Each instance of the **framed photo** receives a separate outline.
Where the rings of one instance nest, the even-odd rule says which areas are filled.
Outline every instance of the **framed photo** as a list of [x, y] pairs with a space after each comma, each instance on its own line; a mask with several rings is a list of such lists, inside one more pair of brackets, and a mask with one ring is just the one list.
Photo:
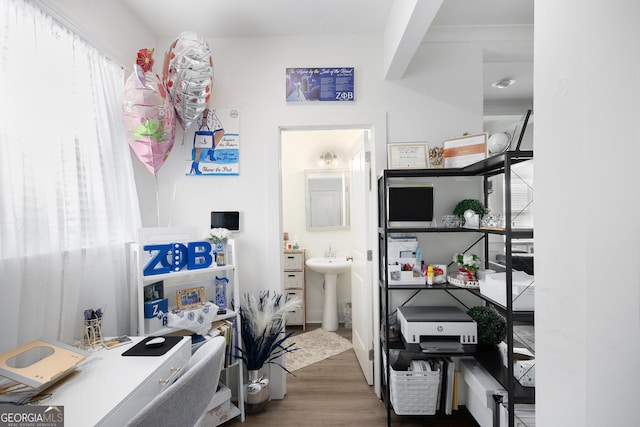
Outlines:
[[428, 143], [424, 142], [419, 143], [395, 143], [387, 145], [388, 151], [388, 169], [423, 169], [428, 168], [429, 162], [428, 163], [429, 156]]
[[144, 286], [143, 290], [144, 296], [144, 302], [159, 300], [164, 299], [164, 290], [163, 281], [159, 281], [154, 283]]
[[184, 289], [176, 291], [176, 298], [178, 309], [183, 310], [187, 310], [193, 308], [199, 307], [203, 305], [205, 301], [204, 287], [196, 287], [192, 288]]

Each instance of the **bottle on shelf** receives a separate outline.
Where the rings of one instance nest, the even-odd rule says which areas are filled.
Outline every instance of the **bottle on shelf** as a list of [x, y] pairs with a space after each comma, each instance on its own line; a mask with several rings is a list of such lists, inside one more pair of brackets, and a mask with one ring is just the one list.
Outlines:
[[429, 265], [427, 268], [427, 285], [429, 286], [433, 285], [434, 281], [434, 271], [433, 266]]

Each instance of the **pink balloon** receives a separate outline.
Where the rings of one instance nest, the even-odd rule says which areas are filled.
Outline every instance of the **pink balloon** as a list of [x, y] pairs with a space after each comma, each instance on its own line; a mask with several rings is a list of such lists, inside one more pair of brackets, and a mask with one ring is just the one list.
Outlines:
[[[153, 61], [147, 51], [143, 48], [138, 54], [138, 61], [125, 84], [124, 95], [123, 116], [126, 129], [128, 142], [136, 155], [149, 171], [155, 175], [166, 160], [173, 147], [175, 138], [175, 120], [174, 109], [167, 95], [165, 87], [158, 75], [153, 73], [151, 69]], [[141, 62], [141, 52], [143, 53]]]
[[213, 64], [210, 49], [205, 39], [194, 32], [187, 31], [180, 34], [170, 47], [165, 56], [163, 71], [163, 80], [166, 85], [177, 115], [177, 119], [185, 130], [189, 129], [190, 125], [199, 117], [207, 106], [210, 99], [213, 80]]

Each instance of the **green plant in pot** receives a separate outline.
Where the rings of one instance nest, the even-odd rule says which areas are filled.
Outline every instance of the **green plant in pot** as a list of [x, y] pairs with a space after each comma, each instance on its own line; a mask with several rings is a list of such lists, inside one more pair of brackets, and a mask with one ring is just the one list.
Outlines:
[[494, 309], [486, 306], [477, 306], [469, 309], [467, 313], [477, 324], [478, 344], [482, 346], [490, 346], [499, 344], [506, 336], [506, 319]]
[[287, 299], [281, 294], [262, 291], [258, 297], [250, 294], [244, 294], [241, 300], [239, 311], [241, 319], [241, 330], [242, 348], [236, 347], [238, 355], [244, 362], [248, 375], [248, 381], [246, 385], [245, 406], [246, 413], [255, 413], [263, 410], [269, 399], [269, 379], [264, 375], [263, 368], [265, 364], [274, 364], [279, 366], [287, 372], [291, 372], [279, 361], [280, 356], [297, 350], [294, 343], [287, 343], [293, 332], [285, 334], [285, 314], [300, 306], [300, 302], [297, 298]]
[[479, 201], [475, 199], [464, 199], [457, 204], [452, 213], [460, 218], [461, 225], [464, 225], [465, 221], [464, 213], [468, 210], [471, 210], [478, 214], [480, 218], [486, 213], [486, 209], [484, 205]]

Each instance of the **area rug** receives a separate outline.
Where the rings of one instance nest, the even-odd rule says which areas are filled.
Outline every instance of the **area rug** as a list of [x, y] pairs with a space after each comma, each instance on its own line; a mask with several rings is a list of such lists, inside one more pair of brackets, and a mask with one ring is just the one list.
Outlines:
[[287, 369], [292, 372], [307, 366], [343, 352], [352, 348], [352, 343], [346, 339], [333, 332], [328, 332], [321, 328], [290, 337], [288, 341], [295, 343], [294, 347], [299, 348], [291, 353], [285, 354], [285, 361]]

